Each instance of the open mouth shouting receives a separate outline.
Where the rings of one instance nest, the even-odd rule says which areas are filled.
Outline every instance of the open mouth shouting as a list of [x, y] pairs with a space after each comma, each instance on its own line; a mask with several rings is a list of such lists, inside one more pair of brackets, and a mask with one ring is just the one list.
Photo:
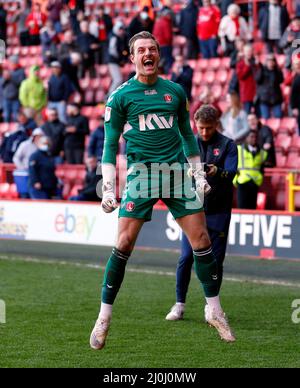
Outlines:
[[143, 63], [144, 68], [147, 70], [151, 71], [155, 69], [155, 61], [151, 59], [146, 59]]

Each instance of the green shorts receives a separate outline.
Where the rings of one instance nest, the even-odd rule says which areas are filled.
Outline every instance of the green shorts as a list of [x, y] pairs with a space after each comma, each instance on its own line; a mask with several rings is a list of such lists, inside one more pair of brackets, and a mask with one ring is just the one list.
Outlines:
[[164, 202], [175, 219], [203, 211], [203, 205], [194, 190], [191, 178], [187, 178], [186, 171], [182, 171], [182, 179], [176, 179], [173, 175], [169, 176], [164, 176], [156, 174], [152, 174], [148, 176], [131, 172], [127, 177], [127, 182], [126, 187], [123, 193], [121, 204], [119, 212], [119, 218], [124, 217], [140, 219], [151, 222], [153, 209], [154, 205], [160, 200]]

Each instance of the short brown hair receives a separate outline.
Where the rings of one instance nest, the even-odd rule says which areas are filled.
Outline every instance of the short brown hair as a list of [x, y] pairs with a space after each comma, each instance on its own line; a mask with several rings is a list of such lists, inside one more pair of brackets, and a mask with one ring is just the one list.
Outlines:
[[129, 50], [131, 55], [135, 54], [134, 53], [134, 45], [137, 40], [142, 39], [150, 39], [154, 41], [157, 47], [159, 54], [160, 52], [160, 46], [156, 39], [151, 33], [146, 31], [142, 31], [142, 32], [136, 34], [130, 39], [129, 44]]
[[204, 104], [197, 110], [194, 116], [194, 120], [197, 122], [200, 121], [204, 123], [217, 123], [219, 120], [219, 113], [215, 107], [211, 105]]

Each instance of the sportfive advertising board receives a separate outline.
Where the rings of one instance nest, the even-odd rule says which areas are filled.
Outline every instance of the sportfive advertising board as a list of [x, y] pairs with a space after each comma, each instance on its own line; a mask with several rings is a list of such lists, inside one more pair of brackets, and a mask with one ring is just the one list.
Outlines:
[[[116, 242], [118, 212], [107, 214], [103, 213], [98, 204], [75, 203], [71, 202], [17, 201], [0, 201], [0, 239], [35, 241], [56, 242], [105, 246], [114, 246]], [[228, 254], [271, 258], [275, 257], [282, 258], [300, 259], [300, 213], [233, 211], [228, 241]], [[168, 249], [180, 249], [180, 244], [182, 232], [170, 213], [166, 210], [155, 209], [153, 213], [153, 221], [145, 223], [137, 242], [137, 246], [149, 248]]]

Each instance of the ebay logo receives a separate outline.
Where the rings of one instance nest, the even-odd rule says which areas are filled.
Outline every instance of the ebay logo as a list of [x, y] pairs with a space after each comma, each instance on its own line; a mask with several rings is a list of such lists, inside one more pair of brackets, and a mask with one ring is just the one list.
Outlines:
[[59, 214], [55, 219], [55, 229], [57, 233], [76, 234], [80, 236], [84, 236], [87, 242], [89, 240], [94, 226], [96, 221], [96, 217], [90, 218], [86, 216], [75, 215], [71, 214], [67, 206], [64, 214]]

